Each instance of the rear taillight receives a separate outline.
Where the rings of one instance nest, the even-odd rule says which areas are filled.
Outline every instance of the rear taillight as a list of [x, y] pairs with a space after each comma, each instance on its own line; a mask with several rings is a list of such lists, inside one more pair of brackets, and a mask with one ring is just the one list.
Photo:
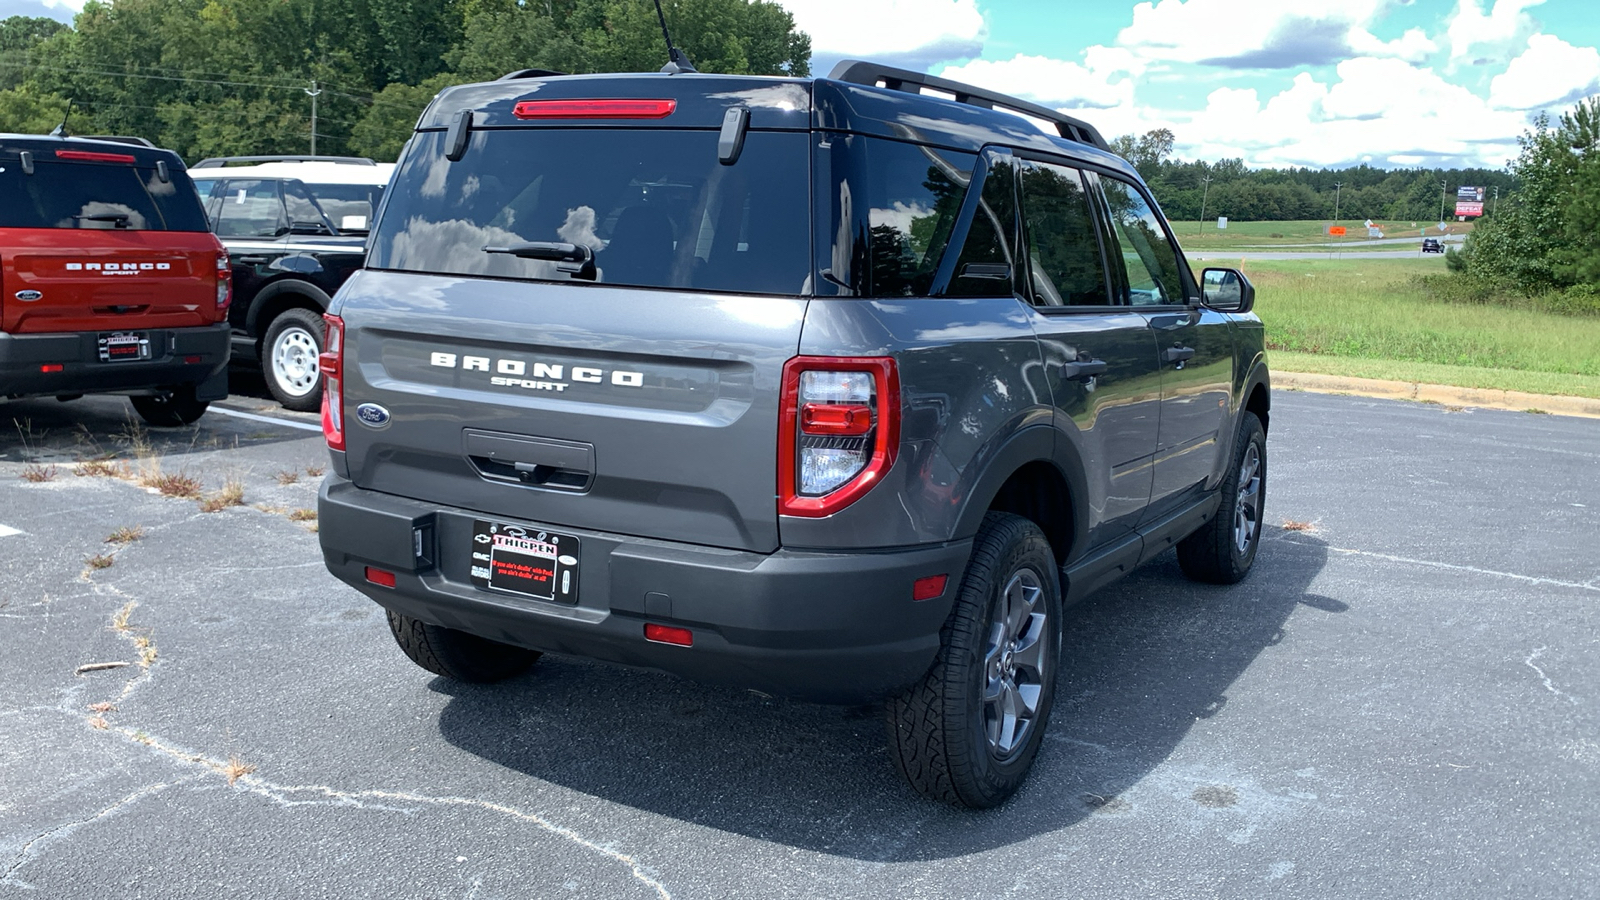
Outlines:
[[778, 491], [780, 514], [807, 517], [828, 516], [853, 503], [873, 487], [892, 466], [898, 449], [900, 424], [900, 394], [897, 371], [893, 358], [795, 357], [784, 366], [779, 448]]
[[226, 309], [231, 305], [232, 295], [231, 262], [227, 250], [218, 250], [216, 260], [216, 275], [217, 279], [216, 292], [216, 305], [218, 309]]
[[324, 350], [319, 357], [319, 370], [324, 376], [324, 388], [321, 411], [323, 433], [330, 450], [345, 451], [342, 380], [343, 336], [344, 326], [341, 318], [333, 315], [324, 315], [326, 326]]

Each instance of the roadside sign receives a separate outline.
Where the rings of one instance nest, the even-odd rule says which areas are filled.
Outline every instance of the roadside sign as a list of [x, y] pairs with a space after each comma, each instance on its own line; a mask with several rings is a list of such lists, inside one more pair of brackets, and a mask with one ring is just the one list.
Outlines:
[[1479, 186], [1459, 186], [1455, 209], [1455, 214], [1459, 217], [1483, 216], [1483, 210], [1487, 188]]
[[1226, 230], [1228, 226], [1228, 218], [1225, 216], [1219, 216], [1217, 222], [1217, 228], [1220, 230]]
[[1332, 226], [1328, 228], [1328, 234], [1332, 236], [1341, 237], [1347, 235], [1347, 229], [1343, 226]]

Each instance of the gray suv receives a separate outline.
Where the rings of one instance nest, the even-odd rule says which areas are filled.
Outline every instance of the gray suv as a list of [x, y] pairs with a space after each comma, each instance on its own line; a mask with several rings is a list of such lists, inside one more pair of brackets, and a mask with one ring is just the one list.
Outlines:
[[1044, 737], [1060, 661], [1062, 608], [1172, 547], [1189, 577], [1230, 584], [1249, 572], [1260, 538], [1270, 388], [1252, 287], [1240, 272], [1211, 268], [1196, 280], [1139, 175], [1086, 123], [1021, 100], [906, 71], [849, 61], [819, 80], [682, 74], [564, 76], [532, 71], [442, 91], [420, 118], [376, 223], [368, 264], [340, 289], [328, 313], [324, 426], [334, 461], [320, 494], [320, 539], [329, 571], [384, 607], [399, 647], [427, 671], [482, 683], [522, 674], [545, 651], [642, 667], [829, 704], [885, 701], [891, 758], [917, 792], [968, 807], [996, 806], [1020, 786]]

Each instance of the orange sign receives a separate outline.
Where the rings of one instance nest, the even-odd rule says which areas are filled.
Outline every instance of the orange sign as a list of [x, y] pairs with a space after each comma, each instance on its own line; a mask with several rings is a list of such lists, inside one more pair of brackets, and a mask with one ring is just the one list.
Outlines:
[[1332, 226], [1328, 229], [1328, 233], [1332, 236], [1345, 236], [1348, 230], [1343, 226]]

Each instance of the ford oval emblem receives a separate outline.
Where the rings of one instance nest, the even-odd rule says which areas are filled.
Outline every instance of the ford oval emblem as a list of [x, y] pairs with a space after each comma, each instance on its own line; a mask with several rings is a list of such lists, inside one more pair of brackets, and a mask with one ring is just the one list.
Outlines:
[[43, 298], [42, 292], [35, 290], [23, 290], [15, 293], [16, 300], [27, 302], [37, 301]]
[[362, 403], [356, 409], [356, 417], [365, 424], [374, 428], [382, 428], [387, 426], [391, 419], [389, 411], [382, 406], [372, 403]]

